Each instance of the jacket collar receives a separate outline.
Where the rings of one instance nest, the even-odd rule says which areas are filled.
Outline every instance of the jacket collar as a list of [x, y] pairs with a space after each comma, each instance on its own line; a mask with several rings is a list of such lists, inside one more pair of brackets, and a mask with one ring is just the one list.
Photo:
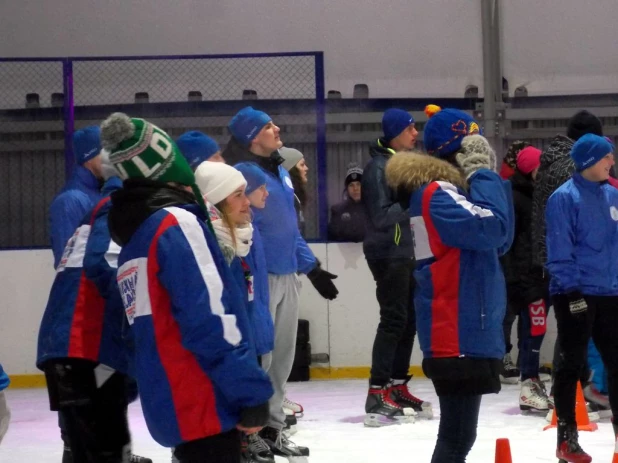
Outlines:
[[86, 168], [82, 166], [75, 166], [72, 176], [76, 181], [83, 185], [90, 190], [99, 190], [101, 185], [99, 179], [97, 179], [91, 171]]
[[602, 185], [603, 186], [609, 183], [607, 181], [599, 182], [593, 182], [586, 179], [579, 173], [573, 173], [573, 180], [575, 184], [589, 191], [595, 192], [601, 189]]

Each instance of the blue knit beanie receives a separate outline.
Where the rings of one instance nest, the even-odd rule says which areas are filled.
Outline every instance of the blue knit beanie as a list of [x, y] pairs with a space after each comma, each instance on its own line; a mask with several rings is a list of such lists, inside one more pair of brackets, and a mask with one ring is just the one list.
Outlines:
[[201, 132], [197, 131], [189, 131], [180, 136], [176, 141], [176, 144], [194, 172], [198, 165], [210, 158], [221, 149], [215, 140]]
[[240, 163], [234, 166], [237, 170], [241, 172], [247, 182], [246, 190], [245, 194], [249, 195], [267, 182], [267, 178], [265, 172], [259, 167], [255, 163], [246, 162]]
[[96, 126], [90, 126], [83, 129], [76, 131], [73, 136], [73, 148], [75, 160], [78, 165], [82, 165], [99, 154], [102, 149], [101, 141], [100, 137], [101, 131], [100, 127]]
[[457, 151], [461, 148], [461, 143], [463, 138], [468, 135], [481, 133], [480, 127], [469, 114], [457, 109], [442, 109], [438, 106], [434, 105], [429, 105], [424, 109], [429, 119], [424, 128], [424, 145], [428, 154], [443, 158]]
[[256, 110], [249, 106], [242, 109], [233, 117], [228, 126], [229, 129], [233, 137], [244, 146], [249, 146], [251, 142], [265, 125], [269, 123], [272, 119], [269, 115], [264, 112]]
[[408, 127], [415, 122], [412, 116], [405, 110], [395, 108], [391, 108], [384, 112], [382, 120], [382, 126], [385, 140], [390, 141], [395, 138], [400, 134]]
[[613, 153], [615, 148], [613, 144], [604, 137], [589, 133], [584, 135], [578, 139], [573, 146], [571, 152], [571, 156], [574, 162], [577, 171], [580, 172], [594, 165], [608, 154]]

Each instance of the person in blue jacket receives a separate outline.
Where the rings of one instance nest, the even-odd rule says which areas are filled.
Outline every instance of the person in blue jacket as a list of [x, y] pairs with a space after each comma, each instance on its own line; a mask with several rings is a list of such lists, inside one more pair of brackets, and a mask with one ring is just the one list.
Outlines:
[[387, 183], [404, 199], [409, 198], [410, 223], [417, 266], [414, 274], [417, 284], [414, 294], [418, 335], [423, 356], [423, 370], [433, 383], [440, 402], [440, 425], [432, 463], [463, 463], [476, 438], [476, 431], [482, 395], [499, 391], [501, 386], [499, 376], [505, 349], [502, 325], [506, 304], [505, 281], [498, 257], [507, 251], [513, 241], [514, 215], [510, 187], [495, 171], [495, 154], [485, 138], [479, 134], [479, 125], [466, 113], [451, 108], [434, 113], [425, 126], [424, 143], [430, 155], [405, 152], [395, 155], [386, 166]]
[[[206, 161], [200, 164], [195, 172], [196, 183], [206, 199], [210, 219], [220, 246], [237, 284], [242, 294], [249, 321], [248, 332], [244, 333], [257, 357], [268, 354], [274, 348], [274, 327], [268, 304], [268, 277], [260, 241], [254, 243], [254, 238], [260, 235], [252, 225], [251, 218], [250, 202], [246, 194], [247, 190], [251, 193], [257, 187], [253, 182], [250, 186], [240, 171], [228, 165]], [[247, 435], [247, 461], [274, 461], [274, 455], [258, 433]], [[290, 442], [288, 446], [292, 452], [289, 456], [301, 456], [296, 447]], [[265, 174], [261, 177], [265, 184]], [[258, 172], [260, 168], [253, 166]], [[256, 265], [259, 259], [260, 265]]]
[[[614, 163], [614, 146], [606, 138], [593, 134], [585, 134], [572, 147], [571, 154], [576, 170], [572, 178], [557, 189], [549, 198], [545, 213], [547, 228], [547, 268], [551, 276], [550, 289], [555, 310], [562, 360], [556, 368], [554, 390], [556, 411], [558, 415], [558, 434], [557, 457], [567, 461], [590, 462], [591, 458], [579, 447], [575, 411], [576, 388], [580, 371], [586, 360], [588, 342], [592, 337], [607, 369], [609, 400], [614, 417], [618, 414], [618, 190], [607, 182]], [[618, 436], [618, 423], [614, 423], [614, 431]]]
[[[39, 332], [37, 366], [45, 372], [50, 401], [50, 409], [59, 411], [71, 450], [63, 456], [74, 461], [123, 461], [130, 453], [130, 437], [127, 418], [128, 397], [126, 392], [129, 370], [129, 351], [124, 338], [124, 311], [116, 279], [117, 263], [120, 247], [111, 240], [107, 222], [110, 206], [109, 195], [123, 186], [115, 170], [102, 153], [101, 172], [106, 181], [102, 190], [103, 199], [88, 213], [67, 244], [58, 266]], [[151, 462], [150, 459], [132, 455], [132, 461]]]
[[73, 148], [76, 164], [70, 177], [60, 192], [51, 203], [49, 211], [50, 235], [51, 246], [54, 258], [54, 268], [57, 268], [66, 245], [86, 214], [91, 211], [101, 198], [100, 190], [102, 179], [100, 154], [101, 150], [100, 137], [100, 129], [96, 125], [76, 131], [73, 136]]
[[173, 141], [165, 132], [147, 121], [116, 112], [102, 123], [102, 145], [111, 152], [110, 159], [124, 180], [123, 187], [112, 195], [109, 222], [111, 236], [121, 247], [117, 279], [125, 312], [134, 340], [135, 372], [145, 419], [152, 437], [161, 445], [174, 448], [174, 456], [182, 463], [200, 463], [207, 461], [238, 463], [241, 457], [241, 432], [258, 432], [268, 419], [268, 402], [273, 392], [268, 376], [259, 366], [254, 351], [243, 334], [248, 331], [248, 321], [242, 296], [213, 234], [201, 193], [196, 185], [193, 172]]
[[4, 391], [10, 384], [10, 380], [8, 376], [0, 363], [0, 444], [8, 429], [9, 425], [11, 416], [10, 410], [7, 403]]
[[254, 209], [254, 227], [258, 229], [262, 237], [269, 282], [270, 311], [275, 325], [275, 344], [273, 352], [262, 357], [262, 365], [271, 378], [275, 391], [270, 403], [270, 421], [261, 434], [274, 452], [287, 452], [285, 440], [279, 437], [285, 424], [285, 414], [283, 410], [286, 383], [291, 371], [295, 354], [299, 307], [298, 303], [300, 282], [296, 272], [305, 273], [320, 295], [329, 300], [335, 299], [338, 291], [332, 280], [337, 277], [321, 267], [299, 231], [294, 204], [294, 192], [289, 173], [282, 167], [283, 159], [277, 150], [283, 146], [280, 136], [280, 130], [266, 113], [246, 106], [234, 116], [228, 126], [232, 136], [222, 155], [231, 166], [245, 161], [256, 165], [267, 175], [266, 187], [270, 195], [265, 209]]

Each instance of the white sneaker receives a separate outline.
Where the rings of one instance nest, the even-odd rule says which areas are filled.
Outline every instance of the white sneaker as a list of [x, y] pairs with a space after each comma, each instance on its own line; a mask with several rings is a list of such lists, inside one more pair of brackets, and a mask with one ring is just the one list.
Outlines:
[[[285, 397], [283, 403], [283, 408], [285, 412], [287, 408], [289, 410], [290, 410], [294, 413], [297, 418], [302, 418], [304, 415], [304, 411], [303, 406], [299, 404], [292, 401]], [[288, 412], [285, 413], [288, 414]]]
[[0, 393], [0, 443], [8, 430], [11, 414], [10, 410], [7, 404], [5, 394], [3, 390]]
[[522, 382], [519, 400], [520, 411], [547, 411], [550, 407], [547, 395], [542, 386], [542, 383], [537, 379], [528, 379]]

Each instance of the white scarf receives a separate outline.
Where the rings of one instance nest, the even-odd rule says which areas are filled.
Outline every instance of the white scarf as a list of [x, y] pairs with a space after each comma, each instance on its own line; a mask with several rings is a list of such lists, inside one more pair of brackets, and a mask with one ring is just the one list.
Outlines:
[[217, 238], [221, 246], [223, 253], [230, 262], [234, 256], [245, 257], [249, 252], [252, 245], [253, 227], [251, 223], [245, 224], [234, 229], [235, 235], [234, 241], [229, 228], [222, 219], [220, 211], [215, 206], [208, 204], [210, 219]]

